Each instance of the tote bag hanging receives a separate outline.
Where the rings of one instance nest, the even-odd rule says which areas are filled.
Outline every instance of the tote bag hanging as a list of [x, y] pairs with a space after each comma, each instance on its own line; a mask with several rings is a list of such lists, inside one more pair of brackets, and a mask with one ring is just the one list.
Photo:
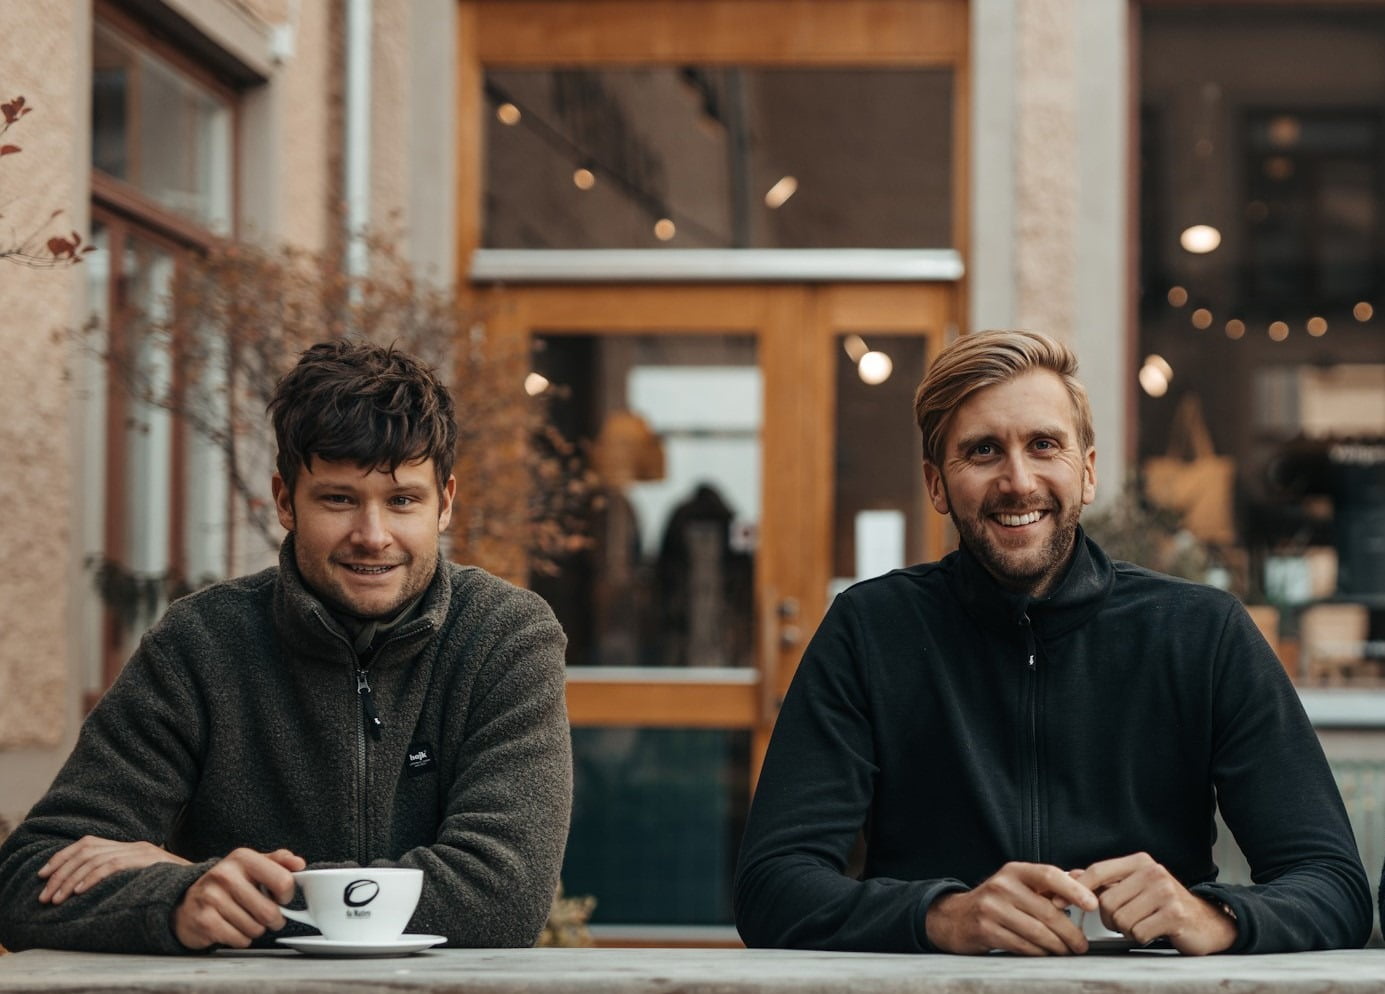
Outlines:
[[1146, 497], [1151, 503], [1181, 513], [1183, 527], [1202, 541], [1221, 545], [1234, 544], [1233, 492], [1236, 466], [1234, 458], [1216, 454], [1198, 396], [1189, 392], [1183, 396], [1175, 413], [1167, 454], [1146, 459], [1143, 466]]

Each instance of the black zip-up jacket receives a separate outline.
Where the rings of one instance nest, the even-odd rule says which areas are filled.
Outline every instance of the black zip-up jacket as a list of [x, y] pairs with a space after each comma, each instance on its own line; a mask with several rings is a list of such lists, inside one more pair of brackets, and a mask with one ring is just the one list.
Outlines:
[[[1083, 535], [1065, 578], [1048, 598], [1032, 600], [1005, 592], [967, 551], [857, 584], [836, 598], [804, 656], [778, 718], [748, 819], [735, 886], [736, 921], [747, 945], [870, 951], [929, 951], [923, 920], [933, 899], [977, 885], [1009, 861], [1041, 862], [1069, 869], [1145, 850], [1197, 894], [1225, 902], [1237, 916], [1239, 935], [1229, 953], [1276, 952], [1363, 945], [1373, 924], [1369, 888], [1342, 801], [1315, 734], [1282, 667], [1234, 596], [1110, 559]], [[1252, 868], [1253, 886], [1219, 884], [1211, 853], [1217, 804]], [[867, 847], [859, 880], [843, 873], [860, 829]]]

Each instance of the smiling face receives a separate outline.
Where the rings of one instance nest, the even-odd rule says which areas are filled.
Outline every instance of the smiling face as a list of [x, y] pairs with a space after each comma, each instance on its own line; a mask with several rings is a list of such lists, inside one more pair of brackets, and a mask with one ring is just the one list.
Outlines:
[[941, 465], [924, 463], [925, 478], [934, 509], [951, 515], [962, 541], [1003, 587], [1039, 597], [1051, 592], [1073, 552], [1081, 508], [1093, 500], [1095, 492], [1095, 447], [1081, 448], [1073, 402], [1060, 377], [1047, 369], [1033, 369], [1005, 382], [975, 391], [956, 410], [946, 432]]
[[402, 463], [394, 474], [378, 468], [365, 469], [351, 461], [329, 461], [318, 458], [300, 469], [292, 493], [278, 473], [273, 476], [272, 487], [280, 523], [294, 534], [296, 563], [307, 586], [331, 608], [363, 618], [388, 618], [428, 587], [439, 559], [439, 536], [449, 523], [456, 483], [450, 476], [441, 495], [431, 459]]

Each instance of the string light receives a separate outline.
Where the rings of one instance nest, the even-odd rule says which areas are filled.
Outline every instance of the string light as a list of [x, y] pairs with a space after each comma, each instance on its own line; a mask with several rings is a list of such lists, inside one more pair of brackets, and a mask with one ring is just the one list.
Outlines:
[[1322, 316], [1313, 316], [1307, 321], [1306, 328], [1310, 336], [1317, 337], [1321, 337], [1328, 331], [1328, 323]]
[[673, 221], [666, 217], [662, 217], [654, 224], [654, 235], [661, 241], [668, 241], [675, 237], [676, 233], [676, 227]]
[[1268, 328], [1268, 337], [1272, 340], [1278, 342], [1282, 342], [1288, 337], [1290, 328], [1285, 321], [1273, 321]]
[[1183, 307], [1188, 302], [1189, 296], [1187, 290], [1181, 286], [1175, 285], [1169, 289], [1167, 296], [1168, 301], [1172, 307]]
[[537, 396], [548, 390], [550, 386], [550, 381], [541, 374], [534, 372], [530, 372], [526, 377], [523, 384], [526, 394], [530, 396]]
[[1200, 330], [1204, 330], [1210, 327], [1213, 322], [1213, 316], [1210, 310], [1206, 308], [1198, 308], [1191, 315], [1191, 322], [1194, 327]]
[[513, 103], [509, 102], [505, 102], [498, 105], [496, 109], [496, 117], [503, 124], [509, 126], [513, 126], [518, 124], [522, 118], [521, 110]]
[[1232, 319], [1227, 321], [1225, 328], [1225, 333], [1228, 339], [1235, 340], [1239, 340], [1244, 336], [1246, 329], [1245, 323], [1239, 319]]
[[579, 189], [584, 191], [592, 189], [596, 181], [595, 174], [588, 167], [578, 167], [573, 174], [573, 183]]
[[1373, 317], [1373, 307], [1369, 302], [1363, 301], [1359, 301], [1353, 308], [1353, 315], [1358, 322], [1366, 323]]

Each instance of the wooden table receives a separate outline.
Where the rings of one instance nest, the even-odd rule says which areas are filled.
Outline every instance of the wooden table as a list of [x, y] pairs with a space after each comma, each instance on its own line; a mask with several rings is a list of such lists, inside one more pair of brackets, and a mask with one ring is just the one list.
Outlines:
[[987, 957], [917, 956], [750, 950], [606, 949], [440, 950], [392, 959], [322, 959], [289, 951], [223, 952], [208, 956], [161, 957], [94, 954], [36, 950], [0, 957], [0, 992], [134, 991], [139, 992], [203, 991], [260, 994], [337, 991], [355, 989], [496, 994], [824, 994], [847, 991], [868, 994], [1010, 994], [1014, 992], [1168, 994], [1214, 991], [1224, 994], [1326, 994], [1385, 991], [1385, 950], [1378, 949], [1262, 956], [1185, 958], [1170, 953], [1144, 952], [1039, 960], [997, 955]]

